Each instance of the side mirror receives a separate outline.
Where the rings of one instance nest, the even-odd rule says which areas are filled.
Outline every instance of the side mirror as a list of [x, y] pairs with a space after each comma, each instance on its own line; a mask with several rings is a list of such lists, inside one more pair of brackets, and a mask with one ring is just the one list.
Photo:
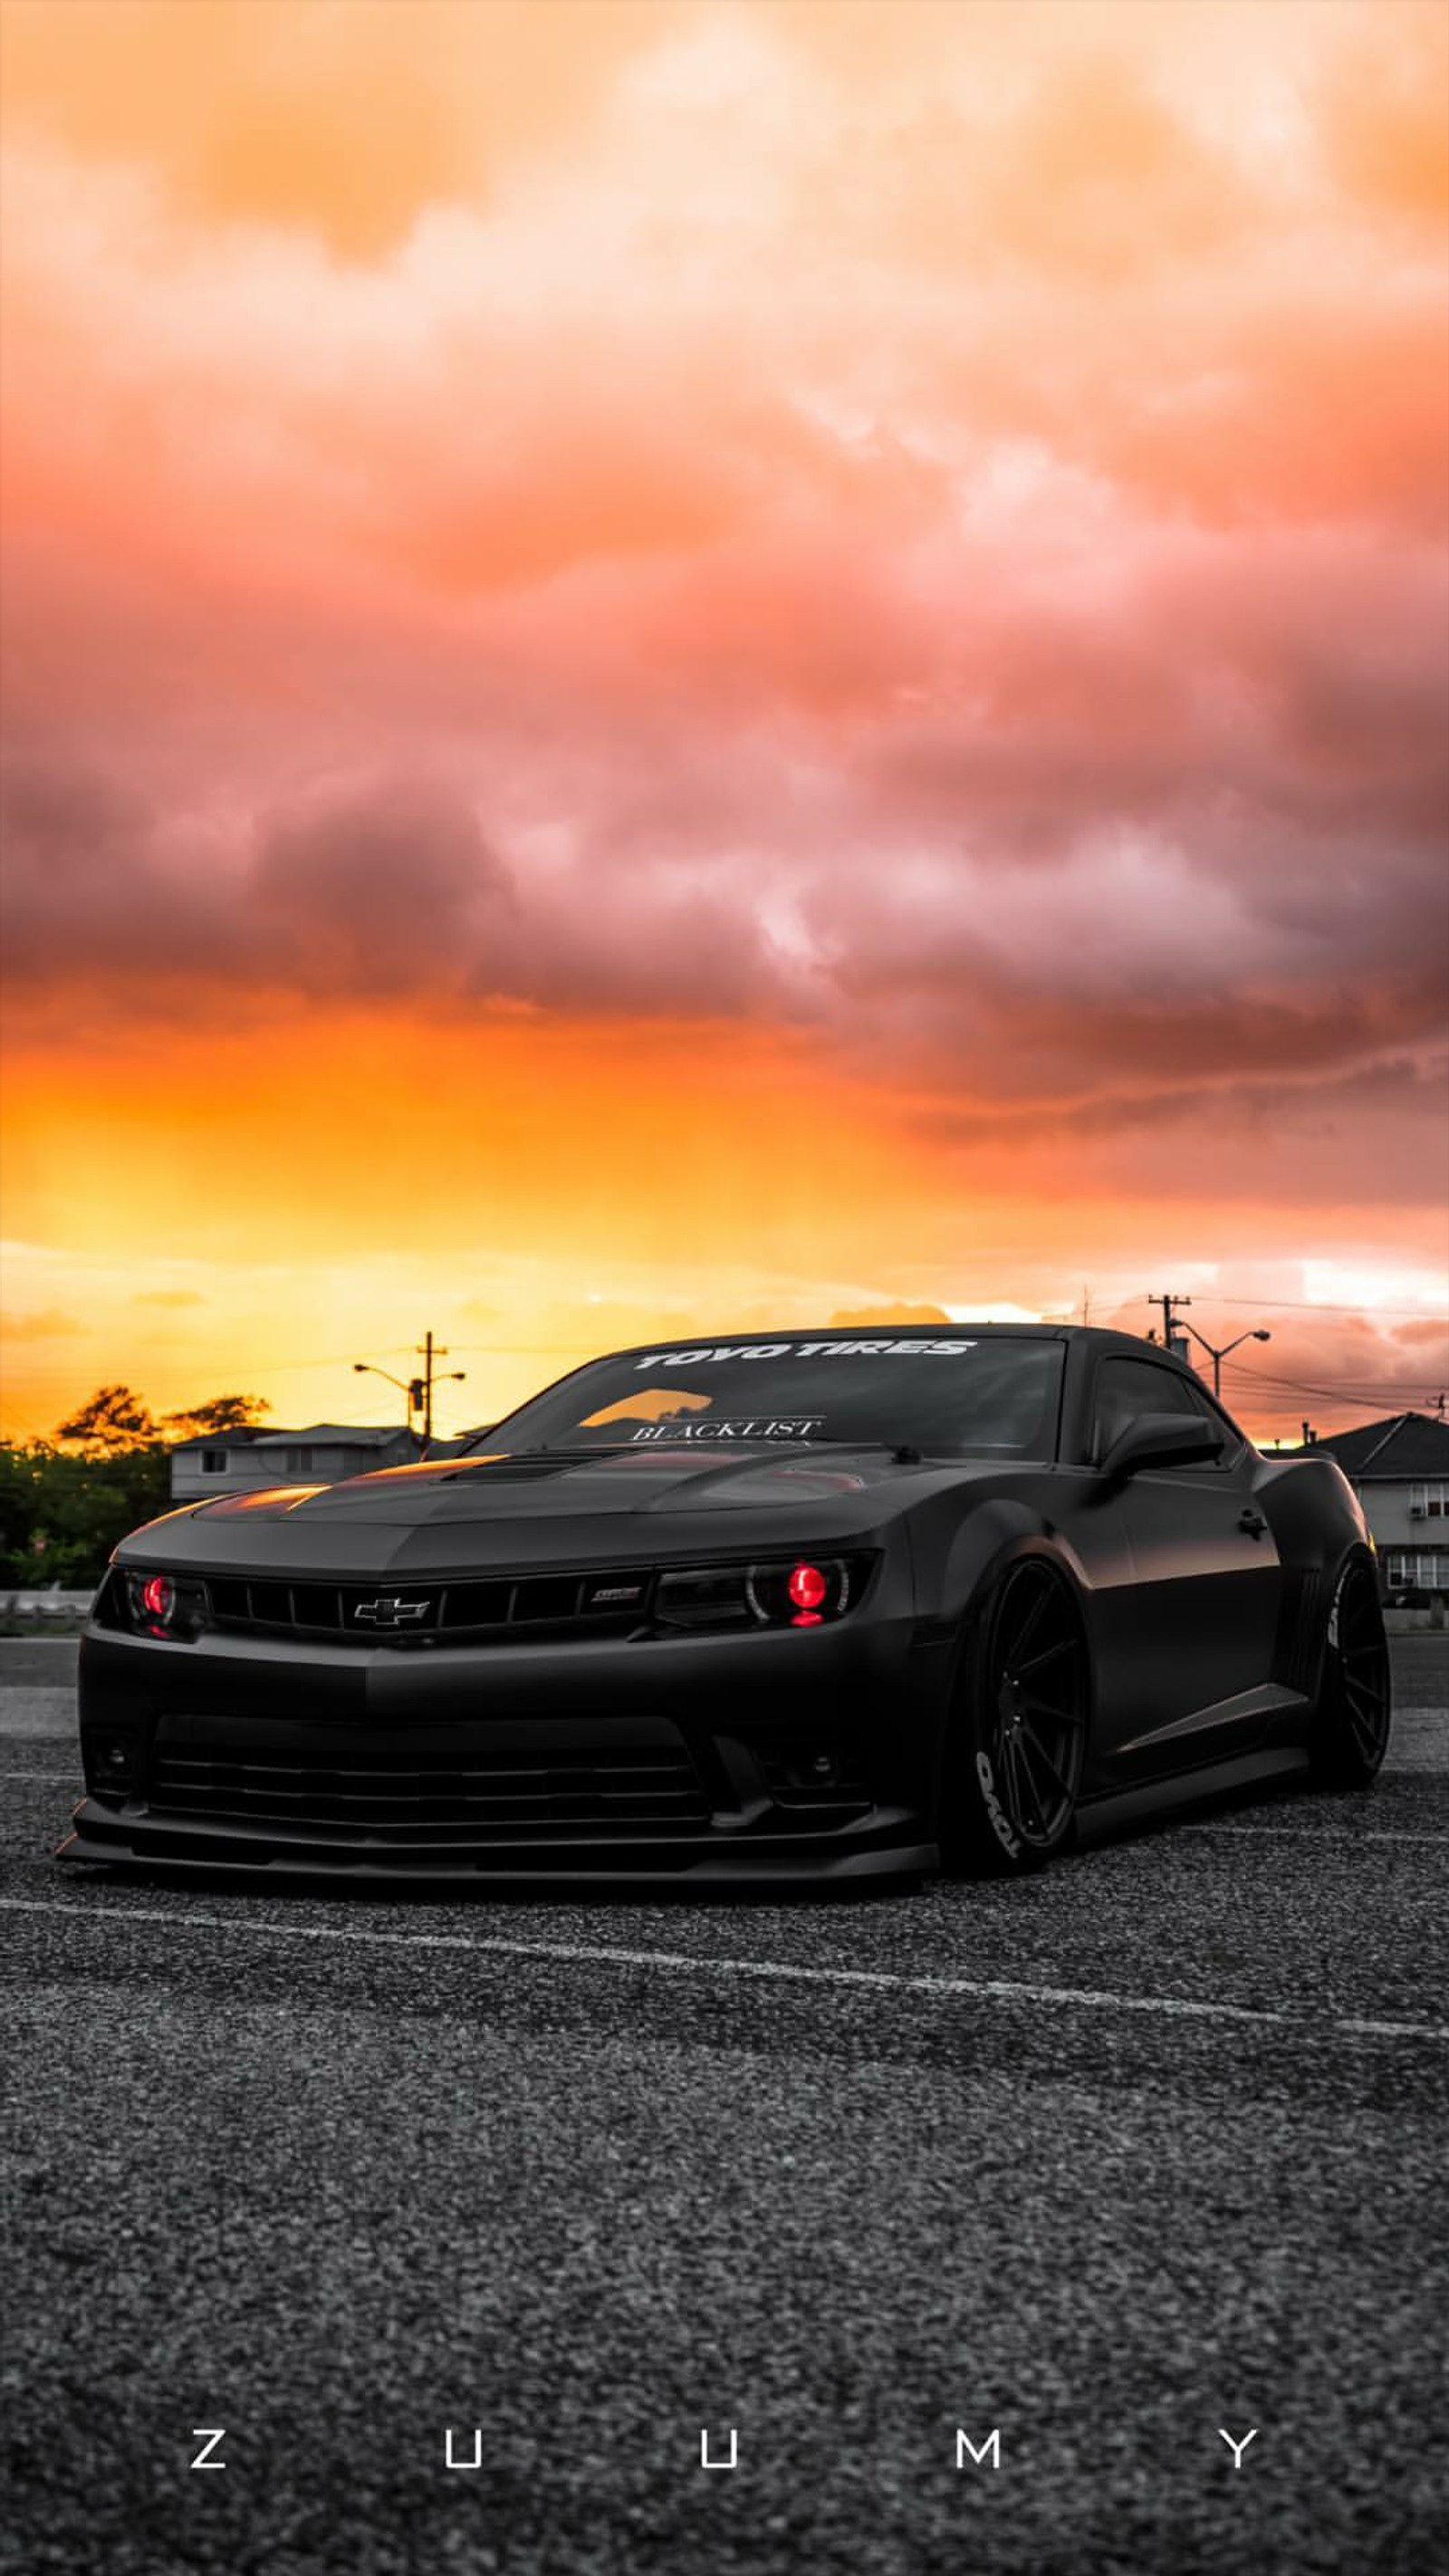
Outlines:
[[1103, 1475], [1116, 1481], [1141, 1468], [1189, 1464], [1206, 1464], [1220, 1456], [1225, 1445], [1225, 1435], [1217, 1425], [1202, 1415], [1166, 1413], [1139, 1416], [1126, 1426], [1111, 1445], [1101, 1463]]

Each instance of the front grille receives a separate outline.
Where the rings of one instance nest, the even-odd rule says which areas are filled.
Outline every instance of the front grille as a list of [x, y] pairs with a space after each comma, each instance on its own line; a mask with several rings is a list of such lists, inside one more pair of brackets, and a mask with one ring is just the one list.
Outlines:
[[288, 1757], [261, 1745], [227, 1752], [157, 1748], [148, 1803], [154, 1813], [257, 1825], [303, 1825], [330, 1837], [410, 1843], [516, 1835], [521, 1828], [582, 1832], [603, 1824], [646, 1833], [707, 1824], [710, 1812], [698, 1775], [683, 1743], [642, 1742], [597, 1747], [587, 1754], [563, 1749], [452, 1753], [362, 1751], [325, 1761]]
[[408, 1646], [446, 1637], [484, 1642], [518, 1634], [565, 1631], [586, 1635], [628, 1634], [645, 1616], [653, 1581], [651, 1570], [636, 1568], [437, 1584], [384, 1576], [367, 1585], [206, 1578], [212, 1621], [221, 1630], [272, 1630], [367, 1645]]

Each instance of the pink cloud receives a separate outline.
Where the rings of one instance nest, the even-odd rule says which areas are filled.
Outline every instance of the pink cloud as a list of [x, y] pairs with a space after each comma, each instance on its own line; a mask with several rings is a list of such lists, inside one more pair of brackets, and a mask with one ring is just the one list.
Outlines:
[[447, 129], [418, 167], [387, 163], [373, 226], [298, 184], [268, 213], [252, 163], [200, 161], [171, 136], [81, 148], [61, 117], [26, 121], [10, 163], [8, 701], [14, 758], [11, 959], [36, 1001], [78, 987], [100, 1015], [420, 1000], [437, 1009], [780, 1019], [890, 1086], [927, 1088], [961, 1140], [1045, 1102], [1068, 1135], [1116, 1119], [1145, 1187], [1186, 1104], [1212, 1097], [1232, 1133], [1322, 1116], [1416, 1195], [1392, 1114], [1418, 1128], [1440, 1012], [1446, 681], [1444, 275], [1423, 93], [1439, 44], [1414, 8], [1238, 13], [1105, 7], [1077, 10], [643, 10], [601, 35], [562, 132], [530, 91], [515, 138]]

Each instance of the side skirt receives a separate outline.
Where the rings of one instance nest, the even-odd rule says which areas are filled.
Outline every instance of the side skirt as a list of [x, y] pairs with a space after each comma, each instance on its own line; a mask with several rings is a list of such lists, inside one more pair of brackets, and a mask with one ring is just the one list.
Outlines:
[[1312, 1703], [1302, 1694], [1271, 1683], [1248, 1690], [1191, 1712], [1165, 1725], [1150, 1730], [1116, 1747], [1116, 1758], [1145, 1752], [1160, 1746], [1167, 1754], [1178, 1748], [1190, 1757], [1194, 1736], [1223, 1732], [1230, 1725], [1245, 1731], [1253, 1720], [1308, 1719]]
[[1310, 1766], [1307, 1746], [1277, 1746], [1204, 1765], [1171, 1777], [1135, 1785], [1132, 1789], [1082, 1801], [1077, 1810], [1076, 1835], [1079, 1846], [1094, 1843], [1137, 1821], [1156, 1820], [1171, 1810], [1191, 1806], [1229, 1793], [1307, 1775]]

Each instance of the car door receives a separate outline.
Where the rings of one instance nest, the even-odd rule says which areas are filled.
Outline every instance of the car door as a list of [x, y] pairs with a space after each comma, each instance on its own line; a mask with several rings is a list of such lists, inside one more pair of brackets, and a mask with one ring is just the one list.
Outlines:
[[1103, 1686], [1103, 1778], [1121, 1784], [1251, 1749], [1266, 1725], [1265, 1711], [1254, 1703], [1272, 1677], [1282, 1573], [1273, 1534], [1253, 1495], [1251, 1448], [1182, 1370], [1151, 1358], [1109, 1354], [1098, 1364], [1093, 1391], [1092, 1448], [1098, 1463], [1127, 1423], [1142, 1414], [1205, 1414], [1225, 1435], [1224, 1453], [1215, 1462], [1139, 1469], [1126, 1478], [1114, 1500], [1130, 1553], [1132, 1580], [1109, 1599], [1117, 1634], [1103, 1641], [1098, 1675]]

